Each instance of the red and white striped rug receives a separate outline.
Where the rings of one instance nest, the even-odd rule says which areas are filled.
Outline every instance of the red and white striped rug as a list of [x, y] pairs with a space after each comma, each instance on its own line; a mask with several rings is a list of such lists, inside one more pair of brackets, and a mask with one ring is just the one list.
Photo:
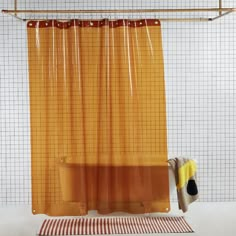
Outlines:
[[194, 232], [185, 220], [184, 217], [112, 217], [108, 218], [100, 217], [92, 218], [82, 217], [84, 218], [64, 219], [66, 218], [54, 219], [45, 219], [39, 231], [38, 236], [47, 236], [76, 235], [100, 235], [107, 234], [105, 235], [118, 234], [137, 234], [160, 233], [189, 233]]

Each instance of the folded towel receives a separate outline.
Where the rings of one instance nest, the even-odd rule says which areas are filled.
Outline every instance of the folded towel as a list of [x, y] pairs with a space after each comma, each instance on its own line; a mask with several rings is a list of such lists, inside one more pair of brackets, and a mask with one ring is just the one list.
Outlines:
[[196, 180], [196, 176], [197, 166], [195, 161], [190, 159], [184, 158], [175, 158], [173, 159], [168, 160], [168, 161], [171, 166], [174, 173], [175, 177], [179, 207], [184, 213], [188, 210], [188, 205], [193, 202], [197, 200], [199, 196], [198, 191]]

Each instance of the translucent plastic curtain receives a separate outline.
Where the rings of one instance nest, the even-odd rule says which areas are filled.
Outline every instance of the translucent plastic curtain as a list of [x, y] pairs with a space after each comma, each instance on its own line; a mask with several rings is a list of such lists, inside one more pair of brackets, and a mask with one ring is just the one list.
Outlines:
[[107, 20], [91, 21], [72, 20], [67, 22], [53, 21], [28, 21], [28, 43], [29, 65], [31, 130], [32, 180], [32, 206], [34, 214], [43, 213], [50, 215], [82, 215], [87, 214], [88, 210], [97, 210], [101, 213], [108, 213], [116, 211], [122, 211], [134, 213], [157, 212], [165, 212], [169, 210], [169, 192], [167, 158], [166, 118], [164, 75], [160, 22], [156, 20], [121, 20], [111, 21]]

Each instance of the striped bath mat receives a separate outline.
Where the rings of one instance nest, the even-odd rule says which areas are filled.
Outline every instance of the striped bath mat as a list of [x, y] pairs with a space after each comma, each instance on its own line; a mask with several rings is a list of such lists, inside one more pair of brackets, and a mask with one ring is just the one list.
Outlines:
[[87, 218], [62, 219], [45, 219], [39, 231], [38, 236], [50, 236], [73, 235], [96, 235], [127, 234], [137, 234], [160, 233], [189, 233], [193, 231], [183, 217], [113, 217], [107, 218], [101, 217], [91, 218]]

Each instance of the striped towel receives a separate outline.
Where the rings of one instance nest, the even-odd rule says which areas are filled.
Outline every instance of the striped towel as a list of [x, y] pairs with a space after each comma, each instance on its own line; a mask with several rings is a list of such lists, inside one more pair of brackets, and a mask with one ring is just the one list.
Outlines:
[[47, 236], [76, 235], [95, 235], [128, 234], [139, 234], [162, 233], [187, 233], [194, 232], [185, 220], [184, 217], [108, 217], [110, 218], [98, 217], [91, 218], [89, 217], [85, 217], [81, 218], [73, 218], [67, 219], [63, 218], [57, 219], [45, 219], [39, 231], [38, 236]]

